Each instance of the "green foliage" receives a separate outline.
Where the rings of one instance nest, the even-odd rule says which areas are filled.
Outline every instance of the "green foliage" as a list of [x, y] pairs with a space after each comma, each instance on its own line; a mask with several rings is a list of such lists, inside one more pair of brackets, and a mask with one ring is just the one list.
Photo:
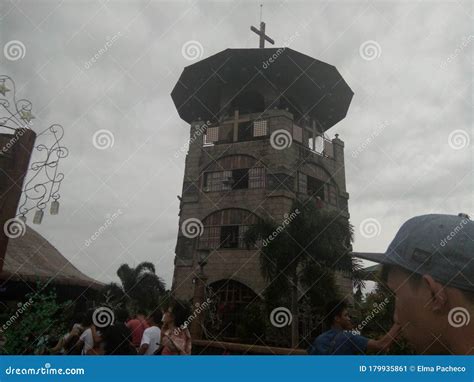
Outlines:
[[130, 312], [135, 313], [139, 311], [151, 312], [163, 304], [166, 299], [167, 294], [163, 280], [157, 275], [153, 264], [149, 262], [143, 262], [133, 269], [127, 264], [122, 264], [116, 272], [121, 281], [121, 287], [115, 283], [106, 284], [101, 292], [101, 301], [114, 308], [121, 307], [126, 307]]
[[289, 216], [282, 223], [269, 219], [264, 220], [249, 228], [245, 236], [245, 240], [248, 246], [255, 246], [261, 239], [266, 244], [261, 247], [260, 264], [262, 273], [270, 284], [265, 293], [266, 301], [274, 304], [289, 298], [289, 292], [297, 278], [298, 285], [303, 291], [311, 296], [311, 302], [317, 305], [323, 304], [328, 300], [334, 298], [337, 291], [334, 278], [334, 271], [339, 271], [351, 275], [359, 269], [359, 265], [353, 259], [350, 254], [350, 247], [353, 237], [353, 228], [345, 217], [341, 216], [339, 211], [325, 208], [321, 209], [316, 207], [312, 198], [304, 201], [298, 200], [294, 202]]
[[[387, 333], [393, 324], [393, 316], [395, 305], [395, 300], [392, 294], [387, 287], [378, 283], [376, 289], [372, 292], [366, 295], [364, 300], [356, 302], [355, 306], [357, 313], [357, 318], [355, 316], [356, 328], [358, 324], [362, 326], [361, 334], [369, 338], [378, 339]], [[398, 338], [391, 347], [389, 353], [394, 355], [415, 354], [403, 338]]]
[[266, 318], [265, 308], [263, 304], [258, 301], [255, 301], [246, 307], [241, 314], [241, 317], [239, 317], [236, 332], [237, 335], [243, 342], [254, 343], [260, 338], [264, 336], [266, 327], [266, 323], [265, 316]]
[[105, 305], [110, 307], [113, 309], [121, 308], [125, 308], [127, 303], [127, 299], [122, 287], [115, 283], [109, 283], [104, 286], [100, 292], [99, 301], [100, 305]]
[[48, 341], [57, 339], [66, 332], [66, 328], [64, 322], [64, 315], [68, 307], [70, 307], [70, 302], [58, 303], [56, 298], [56, 294], [53, 290], [43, 291], [39, 287], [40, 292], [26, 294], [24, 303], [18, 306], [18, 309], [10, 312], [10, 317], [4, 329], [5, 340], [4, 351], [8, 354], [41, 354], [48, 348]]
[[353, 239], [353, 228], [346, 217], [341, 215], [340, 211], [328, 208], [317, 208], [314, 199], [310, 198], [303, 200], [295, 200], [289, 213], [280, 223], [272, 219], [266, 219], [249, 228], [244, 238], [248, 246], [255, 246], [262, 242], [260, 250], [260, 270], [269, 284], [264, 293], [268, 311], [273, 306], [289, 306], [293, 317], [291, 328], [291, 346], [298, 346], [299, 342], [299, 301], [303, 294], [309, 305], [309, 310], [315, 311], [328, 301], [338, 297], [338, 291], [335, 280], [335, 270], [353, 277], [359, 269], [359, 264], [351, 257], [351, 243]]

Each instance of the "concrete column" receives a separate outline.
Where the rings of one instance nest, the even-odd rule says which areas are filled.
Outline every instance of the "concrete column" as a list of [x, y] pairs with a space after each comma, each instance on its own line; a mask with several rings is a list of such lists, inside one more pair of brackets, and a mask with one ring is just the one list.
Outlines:
[[[206, 288], [208, 277], [201, 271], [195, 276], [193, 303], [193, 308], [194, 310], [201, 306], [205, 300]], [[191, 323], [190, 331], [192, 339], [202, 339], [203, 332], [202, 327], [204, 323], [205, 316], [203, 311], [197, 315]]]

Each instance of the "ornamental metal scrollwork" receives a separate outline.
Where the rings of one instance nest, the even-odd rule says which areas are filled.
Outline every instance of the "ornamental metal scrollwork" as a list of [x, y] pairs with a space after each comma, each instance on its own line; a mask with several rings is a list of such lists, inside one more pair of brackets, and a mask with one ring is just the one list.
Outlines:
[[[36, 135], [36, 139], [32, 157], [33, 161], [25, 178], [17, 216], [25, 221], [27, 212], [36, 210], [33, 223], [40, 224], [44, 214], [44, 210], [50, 203], [50, 213], [55, 216], [59, 211], [60, 187], [65, 174], [59, 171], [59, 161], [68, 156], [68, 149], [61, 144], [64, 134], [64, 128], [58, 124], [53, 124]], [[16, 88], [13, 79], [5, 75], [0, 75], [0, 109], [5, 116], [0, 116], [0, 127], [15, 131], [22, 128], [31, 129], [32, 121], [35, 118], [32, 113], [32, 103], [25, 99], [16, 100]]]
[[2, 113], [0, 113], [0, 127], [1, 127], [11, 130], [16, 130], [20, 128], [29, 128], [31, 122], [34, 117], [31, 113], [32, 109], [32, 103], [26, 99], [16, 99], [16, 89], [15, 82], [8, 76], [4, 75], [0, 75], [0, 94], [4, 97], [0, 97], [0, 105], [2, 108]]

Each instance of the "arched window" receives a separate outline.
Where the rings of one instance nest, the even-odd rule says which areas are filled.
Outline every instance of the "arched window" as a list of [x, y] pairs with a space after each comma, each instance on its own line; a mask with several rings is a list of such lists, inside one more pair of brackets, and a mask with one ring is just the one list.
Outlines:
[[244, 319], [243, 315], [244, 311], [248, 304], [260, 300], [255, 292], [245, 285], [237, 281], [230, 279], [223, 279], [210, 284], [208, 288], [212, 297], [213, 307], [211, 310], [215, 317], [212, 317], [215, 322], [213, 326], [219, 337], [237, 337], [237, 328], [240, 322]]
[[331, 205], [336, 206], [338, 205], [337, 188], [334, 182], [326, 170], [319, 166], [312, 164], [306, 164], [298, 174], [298, 192], [309, 196], [318, 197], [323, 201]]
[[231, 248], [238, 249], [247, 249], [244, 240], [244, 236], [249, 227], [257, 223], [259, 218], [255, 214], [243, 209], [231, 208], [217, 211], [207, 216], [203, 221], [204, 230], [199, 240], [199, 249], [206, 249]]
[[251, 156], [241, 155], [234, 155], [221, 158], [217, 160], [207, 167], [202, 176], [202, 186], [204, 192], [227, 191], [239, 189], [249, 189], [264, 188], [266, 178], [265, 169], [261, 163]]

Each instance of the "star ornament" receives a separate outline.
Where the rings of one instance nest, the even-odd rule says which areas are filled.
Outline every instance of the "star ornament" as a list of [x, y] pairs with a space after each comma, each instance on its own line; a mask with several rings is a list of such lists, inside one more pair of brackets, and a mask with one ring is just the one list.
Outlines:
[[26, 110], [22, 110], [21, 112], [20, 110], [20, 118], [24, 120], [28, 123], [33, 119], [36, 118], [32, 115], [31, 111]]
[[4, 82], [0, 82], [0, 94], [2, 94], [4, 96], [7, 94], [5, 93], [11, 90], [7, 88]]

